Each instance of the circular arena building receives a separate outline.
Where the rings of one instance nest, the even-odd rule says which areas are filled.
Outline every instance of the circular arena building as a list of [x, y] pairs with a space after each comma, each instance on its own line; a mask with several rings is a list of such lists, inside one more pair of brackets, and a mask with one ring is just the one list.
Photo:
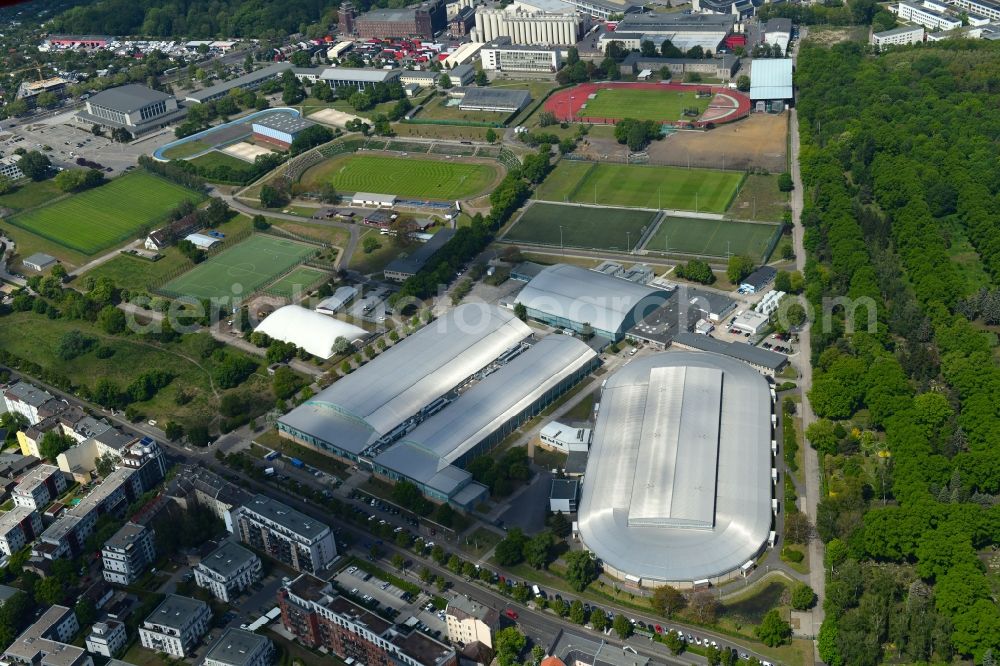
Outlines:
[[742, 570], [767, 544], [772, 525], [771, 452], [773, 402], [769, 384], [763, 376], [740, 361], [711, 353], [671, 351], [634, 359], [609, 378], [604, 385], [578, 513], [578, 534], [586, 547], [602, 560], [605, 572], [637, 586], [650, 587], [665, 583], [697, 587], [739, 576]]

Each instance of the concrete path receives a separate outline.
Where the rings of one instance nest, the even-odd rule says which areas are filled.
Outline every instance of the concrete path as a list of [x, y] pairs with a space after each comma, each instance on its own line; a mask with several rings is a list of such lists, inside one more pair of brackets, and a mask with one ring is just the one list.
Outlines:
[[103, 264], [120, 255], [122, 251], [135, 249], [141, 246], [145, 239], [138, 239], [131, 242], [124, 247], [115, 249], [91, 261], [76, 268], [67, 274], [71, 276], [79, 276], [94, 268]]

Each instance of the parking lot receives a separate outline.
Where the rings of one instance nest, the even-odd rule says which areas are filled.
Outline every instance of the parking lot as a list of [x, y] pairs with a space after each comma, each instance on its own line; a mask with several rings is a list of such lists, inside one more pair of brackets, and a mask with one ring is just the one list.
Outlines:
[[[118, 175], [128, 167], [135, 165], [139, 155], [149, 153], [173, 139], [172, 132], [168, 129], [144, 137], [137, 142], [124, 144], [112, 142], [107, 136], [99, 137], [71, 121], [75, 110], [38, 120], [33, 119], [6, 121], [0, 125], [4, 138], [0, 143], [0, 151], [5, 155], [12, 153], [17, 148], [43, 151], [55, 166], [65, 168], [78, 167], [76, 160], [81, 158], [101, 164], [108, 176]], [[44, 150], [45, 146], [51, 147], [49, 151]]]

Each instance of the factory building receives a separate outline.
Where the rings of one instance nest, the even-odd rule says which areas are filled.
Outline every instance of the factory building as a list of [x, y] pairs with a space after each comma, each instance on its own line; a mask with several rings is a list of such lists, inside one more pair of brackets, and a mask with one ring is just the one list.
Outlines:
[[515, 44], [528, 45], [554, 45], [571, 46], [576, 43], [580, 34], [582, 24], [579, 16], [571, 14], [558, 14], [534, 11], [512, 10], [508, 9], [501, 10], [489, 9], [476, 12], [476, 37], [479, 41], [490, 42], [506, 36]]
[[627, 49], [640, 48], [641, 41], [652, 41], [658, 45], [665, 39], [669, 39], [673, 45], [684, 52], [696, 46], [715, 52], [723, 41], [734, 29], [736, 17], [732, 15], [694, 14], [673, 13], [669, 14], [629, 14], [619, 22], [615, 31], [603, 33], [599, 39], [598, 44], [602, 51], [606, 50], [608, 44], [612, 41], [620, 41]]
[[360, 37], [381, 39], [392, 38], [417, 38], [430, 40], [447, 26], [446, 9], [442, 0], [430, 0], [413, 6], [395, 9], [377, 9], [352, 19], [354, 30]]
[[579, 535], [586, 548], [603, 561], [604, 572], [636, 586], [653, 587], [666, 583], [686, 585], [717, 583], [739, 576], [743, 567], [766, 547], [773, 520], [771, 453], [773, 402], [767, 379], [740, 362], [717, 354], [673, 351], [635, 359], [612, 375], [604, 384], [578, 515]]

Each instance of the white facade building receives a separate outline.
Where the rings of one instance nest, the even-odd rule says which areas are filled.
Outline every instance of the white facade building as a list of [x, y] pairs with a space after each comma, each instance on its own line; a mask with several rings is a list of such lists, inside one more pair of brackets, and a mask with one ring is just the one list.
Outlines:
[[965, 11], [974, 13], [995, 22], [1000, 22], [1000, 4], [991, 0], [952, 0], [952, 5], [955, 7]]
[[896, 13], [900, 19], [922, 26], [930, 30], [952, 30], [962, 26], [962, 21], [958, 17], [946, 15], [937, 9], [923, 5], [918, 5], [907, 2], [899, 2], [898, 5], [888, 7], [891, 12]]
[[111, 619], [95, 623], [86, 639], [86, 647], [89, 652], [113, 659], [124, 650], [128, 642], [127, 632], [124, 623]]
[[577, 15], [554, 14], [542, 12], [534, 12], [502, 10], [480, 10], [476, 15], [476, 40], [488, 42], [507, 36], [514, 44], [547, 45], [558, 45], [571, 46], [576, 44], [580, 32], [581, 20]]
[[39, 408], [47, 402], [53, 399], [52, 395], [46, 391], [21, 380], [7, 388], [3, 395], [7, 411], [21, 414], [28, 419], [29, 425], [35, 425], [44, 418], [39, 415]]
[[21, 156], [15, 155], [10, 155], [0, 158], [0, 176], [7, 178], [13, 181], [18, 180], [25, 177], [18, 165]]
[[262, 570], [261, 560], [255, 553], [233, 542], [227, 542], [203, 559], [194, 570], [194, 580], [197, 585], [210, 591], [216, 598], [228, 603], [234, 597], [260, 579]]
[[881, 48], [892, 45], [905, 45], [924, 42], [925, 29], [921, 26], [905, 26], [886, 31], [873, 33], [870, 39], [870, 43]]
[[24, 507], [37, 510], [42, 509], [67, 489], [67, 481], [65, 476], [59, 468], [53, 465], [43, 464], [26, 474], [12, 492], [12, 496], [15, 506]]
[[140, 640], [143, 647], [158, 652], [164, 652], [174, 657], [185, 658], [208, 630], [212, 615], [210, 608], [205, 602], [173, 594], [167, 596], [163, 601], [144, 621], [139, 630]]
[[577, 428], [553, 421], [546, 425], [540, 432], [540, 438], [543, 444], [565, 453], [577, 451], [584, 452], [588, 451], [590, 444], [592, 432], [589, 428]]
[[474, 642], [478, 642], [491, 649], [493, 648], [493, 632], [499, 628], [499, 616], [496, 610], [463, 596], [456, 595], [448, 604], [445, 614], [448, 638], [454, 644], [468, 645]]
[[483, 69], [489, 71], [520, 72], [556, 72], [562, 63], [560, 49], [528, 46], [510, 45], [486, 46], [480, 52], [481, 61]]
[[206, 656], [203, 666], [270, 666], [274, 656], [274, 647], [271, 641], [265, 637], [248, 631], [234, 628], [228, 630], [216, 641]]
[[0, 551], [3, 555], [10, 556], [34, 540], [42, 532], [42, 521], [37, 511], [31, 508], [15, 506], [12, 510], [0, 516]]
[[155, 550], [152, 530], [131, 522], [125, 524], [118, 532], [107, 541], [102, 549], [103, 576], [106, 581], [121, 585], [130, 585], [143, 573], [155, 559]]

